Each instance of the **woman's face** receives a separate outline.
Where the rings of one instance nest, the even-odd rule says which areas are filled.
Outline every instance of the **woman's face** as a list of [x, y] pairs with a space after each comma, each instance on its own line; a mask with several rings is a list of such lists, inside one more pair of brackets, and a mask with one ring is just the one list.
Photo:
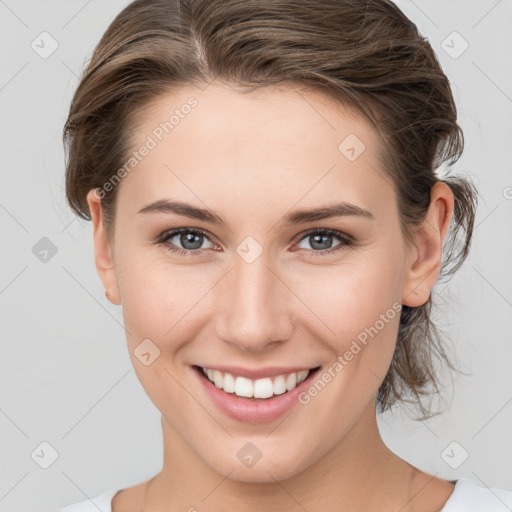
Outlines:
[[[95, 236], [98, 271], [114, 302], [122, 304], [130, 355], [140, 382], [161, 413], [165, 437], [195, 461], [235, 480], [251, 482], [280, 480], [298, 473], [325, 456], [342, 456], [349, 442], [357, 443], [363, 428], [373, 424], [375, 395], [390, 366], [398, 329], [400, 304], [422, 305], [437, 274], [421, 283], [427, 272], [416, 260], [419, 251], [406, 245], [401, 234], [395, 192], [379, 163], [376, 134], [362, 117], [316, 92], [300, 90], [290, 85], [243, 94], [236, 89], [213, 82], [204, 90], [188, 87], [162, 96], [149, 109], [142, 125], [137, 128], [133, 166], [119, 185], [111, 266], [104, 231], [96, 224]], [[222, 370], [214, 379], [225, 391], [210, 382], [198, 367]], [[296, 388], [292, 372], [317, 368]], [[98, 205], [92, 192], [87, 196], [92, 210]], [[237, 397], [255, 391], [261, 398]], [[226, 371], [232, 375], [219, 379]]]

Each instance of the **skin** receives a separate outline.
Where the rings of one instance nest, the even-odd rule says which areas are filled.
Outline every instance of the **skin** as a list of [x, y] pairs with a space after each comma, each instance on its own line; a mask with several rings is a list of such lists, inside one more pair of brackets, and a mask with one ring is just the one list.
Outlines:
[[[257, 425], [229, 419], [213, 405], [190, 365], [228, 364], [254, 368], [273, 366], [329, 367], [365, 328], [371, 326], [396, 302], [416, 308], [426, 302], [440, 271], [442, 245], [453, 213], [454, 197], [447, 184], [439, 182], [433, 188], [426, 222], [415, 230], [414, 244], [407, 244], [401, 233], [395, 193], [390, 180], [380, 168], [378, 153], [380, 138], [368, 122], [358, 113], [317, 92], [289, 84], [243, 94], [234, 86], [213, 82], [203, 90], [190, 86], [156, 98], [135, 134], [134, 149], [141, 146], [149, 133], [193, 95], [199, 103], [123, 180], [119, 186], [114, 231], [106, 232], [100, 202], [92, 189], [87, 198], [92, 217], [96, 268], [112, 302], [122, 305], [130, 357], [141, 384], [162, 415], [164, 461], [162, 470], [152, 479], [119, 492], [113, 500], [113, 512], [149, 510], [248, 511], [324, 511], [328, 510], [439, 511], [453, 491], [453, 484], [415, 468], [386, 448], [376, 423], [375, 395], [391, 363], [399, 322], [397, 313], [308, 405], [297, 404], [285, 418]], [[375, 219], [347, 215], [285, 227], [281, 219], [292, 210], [325, 206], [341, 199], [371, 211]], [[217, 213], [227, 224], [218, 226], [172, 213], [138, 213], [141, 208], [158, 199], [180, 200]], [[203, 229], [212, 236], [202, 238], [201, 254], [176, 255], [154, 239], [164, 232], [182, 227]], [[322, 256], [307, 231], [313, 228], [334, 229], [354, 237], [355, 244]], [[351, 162], [337, 148], [348, 134], [356, 134], [367, 148]], [[248, 264], [235, 250], [247, 236], [252, 236], [264, 250], [254, 262]], [[161, 355], [146, 367], [133, 352], [146, 337], [158, 347]], [[256, 465], [248, 468], [237, 459], [237, 452], [249, 441], [263, 453]], [[180, 235], [171, 238], [175, 246], [187, 250], [180, 242]], [[332, 236], [332, 248], [343, 242]]]

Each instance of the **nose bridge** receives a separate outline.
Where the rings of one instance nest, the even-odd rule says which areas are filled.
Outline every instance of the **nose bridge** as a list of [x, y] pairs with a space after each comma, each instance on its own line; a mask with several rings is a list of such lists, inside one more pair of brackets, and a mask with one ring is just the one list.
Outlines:
[[254, 261], [250, 262], [237, 255], [234, 261], [234, 269], [224, 281], [223, 287], [220, 291], [220, 310], [218, 318], [218, 334], [220, 338], [227, 342], [238, 345], [240, 349], [257, 351], [262, 349], [269, 344], [287, 339], [291, 334], [292, 325], [289, 313], [290, 300], [286, 296], [286, 288], [274, 274], [276, 270], [271, 270], [268, 259], [263, 253]]

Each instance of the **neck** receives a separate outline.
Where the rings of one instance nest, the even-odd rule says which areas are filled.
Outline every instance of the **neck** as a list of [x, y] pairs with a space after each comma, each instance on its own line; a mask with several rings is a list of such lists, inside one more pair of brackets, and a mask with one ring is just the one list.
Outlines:
[[243, 510], [248, 512], [259, 511], [305, 510], [309, 512], [337, 510], [378, 510], [382, 512], [400, 509], [404, 512], [410, 509], [405, 506], [410, 500], [411, 482], [417, 470], [389, 450], [382, 440], [376, 423], [375, 404], [371, 402], [353, 429], [330, 451], [303, 471], [281, 481], [274, 479], [269, 482], [241, 482], [229, 478], [229, 472], [224, 475], [217, 473], [200, 458], [163, 417], [164, 463], [161, 472], [152, 479], [146, 490], [145, 510], [196, 510], [206, 512], [222, 510], [227, 512]]

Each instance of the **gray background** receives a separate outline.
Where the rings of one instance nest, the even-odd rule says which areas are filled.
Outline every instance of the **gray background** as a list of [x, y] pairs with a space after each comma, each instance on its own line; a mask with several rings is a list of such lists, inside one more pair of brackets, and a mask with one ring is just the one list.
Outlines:
[[[61, 131], [81, 69], [110, 21], [128, 1], [32, 1], [0, 0], [0, 68], [1, 148], [0, 224], [2, 232], [0, 267], [1, 356], [0, 361], [0, 511], [50, 510], [97, 495], [108, 489], [136, 484], [159, 471], [163, 457], [159, 414], [136, 379], [127, 351], [120, 308], [108, 302], [94, 266], [91, 224], [75, 218], [65, 204], [63, 187], [64, 165]], [[451, 342], [459, 366], [472, 375], [447, 380], [447, 412], [427, 422], [413, 422], [401, 409], [378, 417], [383, 437], [390, 448], [414, 465], [443, 478], [468, 478], [480, 485], [512, 489], [512, 339], [512, 176], [510, 148], [512, 141], [512, 0], [454, 1], [399, 0], [398, 4], [429, 39], [452, 83], [467, 149], [452, 171], [470, 174], [481, 194], [473, 253], [449, 286], [440, 284], [433, 290], [440, 306], [436, 318]], [[59, 455], [52, 464], [52, 449]], [[53, 44], [59, 47], [49, 56]]]

